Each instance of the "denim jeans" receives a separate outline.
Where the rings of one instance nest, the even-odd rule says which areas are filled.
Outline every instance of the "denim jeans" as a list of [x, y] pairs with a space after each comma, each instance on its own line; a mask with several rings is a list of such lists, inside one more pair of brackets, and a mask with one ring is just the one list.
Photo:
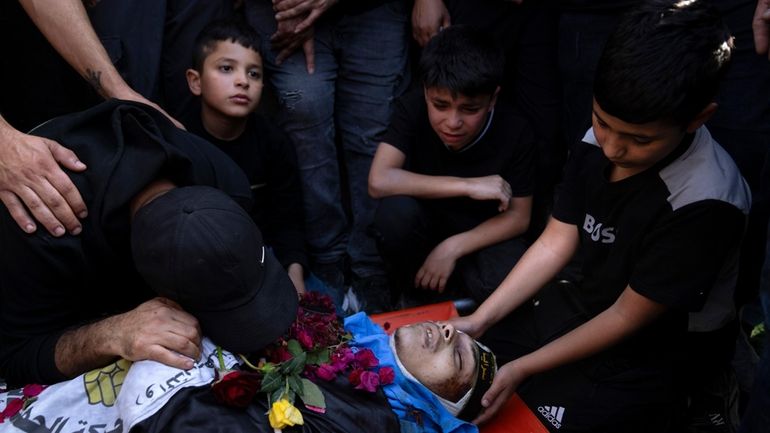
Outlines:
[[[359, 14], [336, 14], [333, 8], [316, 22], [314, 31], [315, 71], [313, 75], [307, 73], [304, 53], [300, 49], [278, 66], [275, 62], [276, 52], [271, 50], [269, 38], [277, 30], [271, 1], [253, 0], [246, 3], [246, 19], [261, 35], [264, 67], [278, 99], [277, 121], [295, 144], [302, 181], [307, 240], [312, 261], [325, 264], [336, 262], [349, 255], [352, 272], [361, 278], [385, 273], [375, 243], [366, 233], [366, 228], [372, 221], [377, 202], [368, 196], [367, 181], [372, 159], [381, 136], [388, 126], [393, 98], [399, 95], [407, 84], [405, 78], [408, 55], [408, 15], [405, 2], [392, 1]], [[342, 197], [349, 198], [349, 216]], [[338, 156], [338, 142], [342, 155]]]

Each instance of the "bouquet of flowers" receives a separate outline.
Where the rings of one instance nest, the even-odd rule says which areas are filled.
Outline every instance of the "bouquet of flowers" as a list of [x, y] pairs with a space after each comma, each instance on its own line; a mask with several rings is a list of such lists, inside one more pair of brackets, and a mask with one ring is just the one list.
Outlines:
[[258, 361], [254, 363], [242, 355], [243, 370], [225, 370], [220, 348], [220, 368], [217, 379], [212, 386], [214, 394], [219, 402], [232, 406], [246, 408], [259, 392], [265, 394], [270, 408], [268, 417], [272, 427], [277, 430], [290, 426], [303, 424], [302, 415], [294, 405], [298, 396], [307, 409], [321, 413], [325, 412], [325, 399], [315, 380], [332, 381], [339, 375], [346, 375], [351, 385], [357, 389], [374, 393], [379, 386], [391, 383], [394, 379], [394, 371], [389, 367], [379, 367], [379, 361], [370, 349], [354, 351], [348, 344], [352, 337], [344, 329], [331, 300], [328, 296], [310, 291], [301, 297], [297, 318], [287, 333], [257, 356]]

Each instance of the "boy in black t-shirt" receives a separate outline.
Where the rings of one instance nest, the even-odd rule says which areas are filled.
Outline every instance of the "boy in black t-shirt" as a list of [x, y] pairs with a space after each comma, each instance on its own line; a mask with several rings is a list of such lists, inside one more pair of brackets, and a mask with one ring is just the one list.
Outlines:
[[525, 120], [512, 114], [512, 110], [498, 99], [504, 61], [499, 49], [488, 37], [469, 27], [453, 26], [444, 30], [431, 40], [422, 53], [420, 66], [424, 88], [401, 98], [396, 105], [389, 129], [376, 152], [369, 177], [369, 195], [381, 199], [373, 227], [383, 259], [391, 265], [393, 279], [401, 288], [415, 287], [443, 292], [447, 286], [460, 286], [479, 303], [499, 284], [526, 247], [522, 235], [529, 227], [534, 185], [535, 147], [533, 135]]
[[[714, 98], [731, 56], [732, 39], [717, 10], [703, 1], [648, 0], [627, 15], [607, 42], [599, 64], [594, 86], [593, 126], [571, 153], [562, 185], [558, 190], [552, 220], [499, 287], [472, 315], [453, 320], [456, 327], [476, 337], [487, 331], [484, 340], [500, 357], [511, 360], [500, 369], [483, 400], [486, 411], [477, 421], [489, 419], [515, 390], [551, 432], [684, 432], [685, 375], [687, 350], [688, 313], [699, 312], [698, 324], [704, 332], [717, 330], [731, 319], [735, 267], [750, 202], [749, 190], [734, 162], [702, 126], [716, 110]], [[576, 284], [550, 283], [580, 247], [583, 279]], [[495, 329], [489, 326], [504, 319]]]
[[214, 144], [231, 157], [248, 176], [254, 200], [254, 206], [250, 213], [280, 262], [286, 269], [298, 292], [305, 291], [304, 272], [308, 265], [305, 245], [302, 197], [294, 148], [283, 133], [266, 119], [254, 112], [260, 102], [263, 86], [263, 72], [259, 36], [245, 23], [232, 20], [220, 20], [211, 23], [201, 31], [196, 40], [193, 56], [193, 68], [186, 71], [190, 92], [200, 97], [201, 113], [184, 122], [190, 130]]

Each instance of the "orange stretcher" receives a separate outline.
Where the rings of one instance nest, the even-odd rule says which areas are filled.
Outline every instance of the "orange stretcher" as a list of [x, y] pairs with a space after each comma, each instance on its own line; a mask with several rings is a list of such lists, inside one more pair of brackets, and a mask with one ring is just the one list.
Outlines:
[[[515, 393], [512, 398], [506, 403], [494, 419], [480, 427], [480, 433], [548, 433], [548, 431], [534, 414]], [[401, 326], [422, 321], [440, 321], [459, 316], [453, 302], [448, 301], [440, 303], [421, 306], [380, 314], [372, 315], [371, 319], [382, 327], [389, 335]]]

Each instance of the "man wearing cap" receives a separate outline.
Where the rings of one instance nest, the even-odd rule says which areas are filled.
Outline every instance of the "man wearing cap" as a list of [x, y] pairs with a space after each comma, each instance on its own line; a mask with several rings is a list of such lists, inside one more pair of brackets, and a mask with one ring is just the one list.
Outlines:
[[[297, 308], [297, 297], [289, 278], [263, 243], [261, 234], [241, 205], [249, 206], [251, 196], [245, 175], [223, 153], [205, 141], [174, 127], [162, 113], [141, 104], [112, 100], [81, 113], [54, 119], [31, 133], [57, 141], [75, 151], [90, 168], [83, 173], [68, 173], [90, 209], [81, 235], [56, 238], [41, 230], [29, 235], [18, 229], [5, 207], [0, 210], [0, 364], [0, 374], [11, 386], [29, 383], [55, 383], [121, 358], [132, 360], [150, 359], [178, 368], [189, 369], [200, 354], [201, 335], [210, 336], [215, 343], [235, 352], [255, 351], [284, 333], [292, 321]], [[238, 327], [245, 318], [260, 318], [258, 330]], [[219, 288], [228, 287], [226, 298]], [[227, 331], [239, 328], [238, 336]]]

